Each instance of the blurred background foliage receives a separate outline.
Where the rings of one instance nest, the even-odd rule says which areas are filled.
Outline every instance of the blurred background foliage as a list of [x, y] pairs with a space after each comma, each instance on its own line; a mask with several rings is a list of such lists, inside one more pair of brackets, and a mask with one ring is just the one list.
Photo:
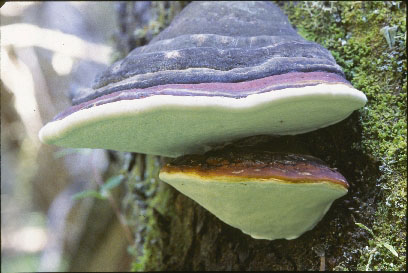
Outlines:
[[125, 219], [121, 204], [125, 188], [123, 177], [117, 174], [128, 162], [129, 154], [102, 150], [78, 149], [67, 149], [41, 144], [38, 139], [38, 130], [54, 116], [69, 106], [71, 98], [82, 88], [89, 87], [96, 75], [113, 62], [124, 57], [135, 47], [145, 44], [155, 35], [160, 32], [183, 7], [182, 2], [152, 2], [148, 1], [134, 2], [7, 2], [1, 8], [1, 195], [1, 230], [2, 272], [37, 271], [129, 271], [132, 257], [127, 247], [133, 244], [132, 223], [131, 219]]
[[[73, 194], [84, 189], [94, 187], [94, 173], [102, 175], [108, 167], [108, 160], [105, 151], [77, 150], [67, 150], [40, 144], [37, 134], [40, 128], [56, 114], [70, 105], [70, 98], [78, 88], [89, 86], [95, 75], [109, 64], [112, 51], [109, 42], [116, 28], [113, 2], [7, 2], [0, 8], [1, 24], [1, 240], [1, 272], [38, 271], [56, 271], [80, 268], [73, 265], [73, 253], [78, 252], [86, 225], [84, 219], [90, 217], [95, 200], [89, 199], [79, 201], [71, 199]], [[111, 219], [112, 209], [107, 205], [108, 213], [101, 214], [101, 219]], [[93, 167], [95, 173], [89, 172], [89, 166]], [[107, 268], [118, 270], [117, 266]]]

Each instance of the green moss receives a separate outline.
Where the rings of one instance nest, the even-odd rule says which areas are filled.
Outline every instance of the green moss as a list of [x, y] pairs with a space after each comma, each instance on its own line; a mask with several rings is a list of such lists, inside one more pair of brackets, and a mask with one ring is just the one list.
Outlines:
[[[171, 190], [169, 186], [163, 182], [157, 183], [159, 180], [158, 175], [161, 164], [159, 157], [146, 155], [144, 180], [140, 180], [141, 184], [149, 186], [143, 190], [150, 193], [144, 201], [144, 205], [139, 204], [133, 208], [133, 213], [138, 214], [137, 218], [138, 224], [137, 235], [142, 239], [142, 243], [137, 241], [134, 247], [142, 246], [139, 252], [133, 250], [135, 259], [131, 267], [131, 271], [146, 271], [169, 270], [164, 267], [171, 257], [165, 256], [164, 245], [168, 245], [172, 241], [177, 241], [177, 247], [171, 250], [172, 256], [179, 257], [188, 250], [192, 243], [192, 235], [187, 232], [183, 233], [174, 232], [172, 231], [185, 230], [183, 226], [191, 224], [191, 213], [192, 207], [184, 208], [180, 205], [180, 200], [174, 195], [175, 191]], [[183, 210], [181, 217], [176, 215], [175, 210]], [[141, 164], [134, 164], [134, 168], [138, 169]], [[146, 208], [143, 214], [140, 212], [142, 207]]]
[[160, 166], [159, 157], [149, 155], [133, 154], [133, 160], [132, 170], [128, 172], [127, 183], [128, 188], [123, 205], [127, 212], [127, 220], [132, 230], [134, 230], [136, 239], [135, 245], [129, 247], [130, 254], [134, 256], [135, 260], [131, 266], [131, 271], [146, 271], [159, 268], [162, 260], [161, 253], [162, 243], [161, 239], [164, 237], [160, 234], [158, 219], [154, 214], [157, 213], [154, 204], [157, 203], [156, 198], [161, 195], [156, 195], [159, 187], [158, 180], [158, 175]]
[[[375, 247], [370, 242], [367, 248], [357, 249], [361, 253], [355, 269], [364, 270], [369, 262], [372, 270], [404, 270], [406, 266], [406, 199], [407, 193], [406, 182], [407, 176], [406, 155], [407, 132], [406, 109], [407, 91], [406, 28], [406, 2], [303, 2], [296, 5], [292, 3], [287, 4], [283, 7], [291, 22], [302, 36], [319, 43], [331, 51], [338, 64], [343, 67], [347, 79], [352, 83], [354, 87], [364, 92], [368, 98], [368, 102], [365, 108], [360, 110], [360, 122], [362, 126], [361, 141], [353, 144], [354, 148], [360, 150], [370, 158], [378, 162], [381, 175], [378, 180], [370, 184], [376, 187], [378, 194], [376, 200], [377, 208], [370, 222], [364, 223], [372, 229], [377, 239], [386, 242], [394, 247], [399, 257], [394, 256], [386, 247], [376, 248], [370, 260], [370, 253]], [[382, 27], [397, 27], [395, 42], [391, 47], [381, 31]], [[334, 269], [346, 269], [348, 263], [344, 262]]]

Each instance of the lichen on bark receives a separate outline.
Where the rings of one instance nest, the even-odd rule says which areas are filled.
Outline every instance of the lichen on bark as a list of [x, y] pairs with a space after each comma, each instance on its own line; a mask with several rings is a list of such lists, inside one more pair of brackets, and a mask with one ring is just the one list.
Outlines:
[[[366, 248], [358, 249], [361, 255], [355, 268], [360, 269], [370, 268], [376, 270], [405, 270], [406, 258], [406, 196], [407, 192], [406, 185], [407, 174], [406, 161], [406, 134], [407, 130], [406, 113], [407, 84], [406, 33], [406, 3], [397, 1], [371, 2], [307, 2], [296, 5], [286, 5], [285, 9], [291, 21], [302, 35], [321, 44], [330, 50], [336, 59], [337, 63], [343, 67], [347, 77], [355, 87], [367, 94], [368, 102], [365, 108], [361, 110], [361, 142], [355, 142], [354, 147], [378, 163], [380, 172], [376, 182], [372, 185], [376, 190], [374, 194], [375, 204], [370, 204], [377, 209], [363, 220], [364, 224], [372, 229], [376, 238], [370, 237]], [[378, 241], [391, 244], [400, 257], [396, 257], [387, 247], [376, 247]], [[374, 248], [377, 248], [369, 265], [370, 253]], [[346, 262], [337, 268], [348, 268]], [[395, 33], [389, 33], [390, 28], [396, 29]], [[391, 35], [391, 39], [387, 39], [386, 35]]]

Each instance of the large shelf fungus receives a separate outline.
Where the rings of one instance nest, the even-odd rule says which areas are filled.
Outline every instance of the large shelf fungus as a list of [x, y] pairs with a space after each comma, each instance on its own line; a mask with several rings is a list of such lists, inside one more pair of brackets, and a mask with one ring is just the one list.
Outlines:
[[173, 21], [170, 26], [153, 39], [148, 45], [134, 49], [125, 59], [115, 63], [97, 78], [93, 87], [78, 94], [73, 100], [73, 106], [60, 114], [42, 128], [39, 135], [42, 142], [67, 147], [100, 148], [160, 155], [171, 157], [207, 151], [212, 145], [248, 136], [262, 134], [287, 135], [307, 132], [339, 122], [366, 103], [365, 95], [352, 87], [328, 50], [317, 44], [306, 40], [297, 34], [278, 7], [268, 2], [192, 2]]
[[160, 179], [171, 185], [179, 191], [193, 199], [224, 222], [239, 229], [256, 239], [295, 239], [305, 232], [313, 228], [321, 219], [330, 207], [333, 201], [347, 193], [348, 184], [345, 178], [338, 172], [330, 168], [322, 161], [312, 156], [266, 151], [257, 151], [250, 148], [237, 147], [233, 148], [228, 147], [208, 152], [203, 155], [187, 155], [176, 159], [164, 166], [160, 173]]
[[233, 140], [256, 135], [292, 135], [312, 131], [341, 121], [366, 104], [366, 96], [350, 84], [328, 50], [317, 44], [306, 40], [296, 33], [281, 10], [271, 2], [241, 2], [215, 1], [190, 3], [173, 21], [170, 26], [154, 38], [148, 45], [134, 49], [126, 58], [115, 63], [97, 78], [93, 87], [79, 92], [73, 100], [73, 106], [58, 115], [41, 129], [39, 136], [43, 142], [66, 147], [100, 148], [175, 157], [181, 157], [163, 167], [160, 178], [196, 201], [223, 221], [256, 238], [273, 239], [283, 238], [292, 239], [313, 228], [324, 215], [334, 200], [347, 193], [348, 184], [343, 176], [318, 159], [310, 156], [264, 150], [219, 148], [211, 150]]

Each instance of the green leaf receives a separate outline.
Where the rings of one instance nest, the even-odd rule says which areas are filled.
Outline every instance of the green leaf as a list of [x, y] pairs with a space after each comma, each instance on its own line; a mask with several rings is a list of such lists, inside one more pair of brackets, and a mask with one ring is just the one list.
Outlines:
[[108, 191], [118, 186], [123, 180], [124, 176], [120, 174], [120, 175], [113, 176], [109, 178], [101, 188], [101, 192]]
[[75, 200], [77, 200], [88, 197], [92, 197], [104, 200], [106, 197], [100, 193], [96, 191], [92, 190], [84, 190], [86, 191], [82, 191], [78, 193], [77, 193], [71, 197]]
[[395, 43], [395, 38], [397, 30], [398, 27], [396, 26], [390, 27], [388, 26], [384, 26], [380, 31], [381, 34], [385, 37], [387, 42], [389, 46], [389, 48], [392, 48]]
[[366, 230], [374, 237], [375, 237], [375, 236], [372, 230], [363, 224], [361, 223], [356, 223], [358, 222], [354, 223], [361, 228], [365, 229]]
[[365, 268], [365, 271], [369, 271], [372, 260], [374, 254], [372, 253], [371, 253], [368, 260], [367, 264]]
[[387, 243], [382, 243], [382, 245], [388, 249], [394, 256], [398, 257], [398, 253], [396, 251], [393, 246]]

